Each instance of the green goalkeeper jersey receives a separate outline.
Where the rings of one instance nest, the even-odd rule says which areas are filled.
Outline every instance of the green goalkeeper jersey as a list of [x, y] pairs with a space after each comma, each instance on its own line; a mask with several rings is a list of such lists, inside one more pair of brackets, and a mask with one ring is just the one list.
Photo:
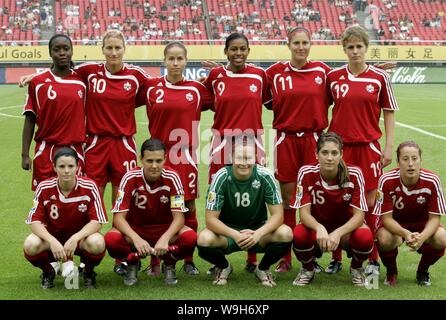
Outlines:
[[228, 226], [239, 230], [244, 229], [256, 229], [262, 226], [268, 220], [267, 208], [266, 204], [276, 205], [282, 203], [280, 192], [273, 175], [267, 168], [259, 165], [254, 165], [252, 175], [248, 180], [244, 181], [237, 180], [234, 175], [232, 166], [227, 166], [219, 170], [215, 175], [212, 181], [207, 194], [206, 209], [214, 211], [220, 211], [219, 219]]

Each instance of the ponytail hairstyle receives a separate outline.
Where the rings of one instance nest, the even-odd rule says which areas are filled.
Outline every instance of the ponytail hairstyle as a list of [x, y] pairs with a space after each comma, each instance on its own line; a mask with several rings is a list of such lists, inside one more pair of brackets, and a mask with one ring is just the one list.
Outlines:
[[[342, 139], [340, 136], [333, 132], [327, 132], [321, 134], [317, 142], [317, 153], [320, 151], [324, 144], [328, 142], [332, 142], [336, 144], [337, 145], [340, 152], [342, 153], [343, 145]], [[343, 159], [341, 157], [339, 164], [337, 178], [338, 184], [341, 188], [345, 183], [350, 182], [348, 169]]]
[[397, 160], [399, 163], [400, 153], [401, 155], [401, 150], [406, 147], [412, 147], [418, 149], [418, 153], [421, 160], [421, 157], [422, 151], [419, 145], [415, 142], [411, 140], [408, 141], [405, 141], [399, 144], [396, 151], [397, 156]]
[[[55, 39], [61, 37], [66, 39], [69, 41], [72, 52], [73, 50], [73, 46], [71, 38], [68, 35], [64, 34], [54, 34], [50, 39], [48, 45], [50, 57], [51, 55], [51, 50], [53, 43]], [[73, 69], [74, 69], [75, 66], [72, 60], [70, 60], [70, 68]], [[53, 63], [50, 68], [51, 68], [55, 65]]]

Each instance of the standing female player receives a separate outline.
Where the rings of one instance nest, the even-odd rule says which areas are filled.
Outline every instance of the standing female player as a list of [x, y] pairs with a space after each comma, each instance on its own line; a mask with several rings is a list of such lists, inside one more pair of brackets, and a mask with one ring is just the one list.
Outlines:
[[321, 135], [317, 143], [317, 165], [310, 165], [304, 166], [299, 170], [297, 184], [296, 201], [293, 207], [299, 209], [301, 222], [294, 228], [294, 244], [293, 249], [298, 259], [302, 264], [302, 269], [292, 284], [298, 286], [305, 286], [313, 280], [315, 274], [313, 260], [324, 252], [333, 252], [339, 247], [343, 248], [352, 258], [350, 271], [353, 284], [363, 286], [365, 282], [362, 265], [372, 250], [373, 246], [373, 235], [368, 226], [364, 224], [364, 212], [368, 210], [365, 196], [364, 181], [360, 168], [345, 165], [343, 158], [342, 140], [337, 134], [329, 132]]
[[[367, 64], [365, 58], [369, 42], [369, 36], [361, 26], [351, 26], [346, 29], [342, 35], [341, 39], [344, 50], [348, 58], [348, 65], [332, 70], [328, 75], [328, 80], [334, 102], [333, 114], [329, 130], [340, 135], [345, 143], [344, 150], [344, 158], [347, 163], [360, 167], [364, 175], [367, 201], [368, 206], [372, 211], [375, 202], [378, 180], [382, 173], [382, 169], [390, 164], [392, 160], [392, 150], [394, 139], [394, 111], [399, 109], [393, 93], [390, 80], [386, 72], [382, 70]], [[379, 273], [378, 253], [375, 246], [366, 269], [366, 274]], [[383, 111], [385, 134], [385, 147], [383, 153], [378, 140], [382, 135], [379, 125], [381, 110]], [[378, 224], [378, 217], [368, 212], [366, 216], [367, 224], [375, 235]]]
[[99, 232], [102, 225], [107, 222], [107, 218], [103, 202], [97, 186], [91, 179], [76, 176], [79, 161], [76, 151], [67, 147], [62, 147], [55, 153], [53, 164], [57, 177], [48, 179], [40, 183], [37, 187], [32, 208], [26, 221], [31, 227], [32, 232], [26, 239], [24, 245], [24, 254], [27, 260], [36, 267], [42, 269], [41, 284], [42, 288], [46, 289], [54, 286], [55, 271], [51, 265], [50, 261], [63, 261], [72, 260], [75, 254], [80, 256], [85, 265], [83, 276], [85, 288], [95, 288], [96, 276], [94, 269], [101, 261], [105, 254], [105, 244], [103, 236]]
[[[183, 184], [185, 193], [185, 204], [189, 211], [185, 215], [185, 225], [197, 232], [197, 224], [195, 200], [198, 196], [198, 171], [196, 155], [199, 135], [198, 129], [202, 109], [210, 106], [213, 101], [213, 96], [201, 82], [184, 80], [183, 73], [187, 63], [187, 49], [181, 42], [171, 42], [164, 48], [164, 61], [168, 75], [148, 80], [140, 93], [144, 96], [143, 103], [147, 105], [147, 114], [149, 121], [149, 131], [151, 137], [161, 140], [166, 145], [166, 165], [175, 168], [179, 175]], [[193, 262], [192, 255], [185, 258], [184, 270], [187, 274], [194, 275], [200, 274]], [[150, 276], [159, 274], [159, 267], [153, 257], [149, 272]]]
[[[288, 47], [291, 53], [290, 61], [276, 63], [266, 70], [273, 98], [272, 109], [274, 114], [273, 127], [276, 131], [274, 163], [276, 179], [280, 182], [281, 193], [284, 201], [284, 223], [293, 229], [296, 225], [296, 210], [290, 207], [296, 188], [297, 173], [302, 166], [312, 164], [316, 162], [315, 152], [317, 139], [321, 133], [328, 125], [328, 108], [331, 103], [331, 98], [326, 82], [327, 74], [332, 69], [322, 62], [308, 60], [311, 46], [310, 34], [307, 29], [300, 27], [295, 27], [288, 32]], [[286, 272], [291, 270], [291, 251], [281, 261], [276, 269], [277, 272]]]
[[[263, 69], [246, 64], [250, 49], [248, 39], [243, 34], [233, 33], [226, 38], [224, 51], [229, 63], [225, 66], [213, 68], [205, 81], [205, 85], [214, 95], [214, 111], [213, 134], [210, 152], [209, 184], [214, 174], [222, 167], [231, 164], [232, 150], [232, 138], [243, 133], [255, 136], [257, 147], [257, 163], [265, 164], [265, 155], [261, 137], [263, 133], [262, 116], [262, 104], [268, 103], [271, 99], [266, 73]], [[256, 265], [256, 259], [255, 254], [249, 254], [246, 269], [250, 272], [254, 272]]]
[[[22, 140], [22, 169], [27, 170], [32, 169], [32, 190], [34, 190], [40, 182], [56, 175], [53, 168], [52, 159], [57, 149], [63, 146], [69, 146], [75, 150], [80, 161], [77, 174], [82, 174], [84, 167], [84, 154], [82, 145], [86, 140], [85, 121], [85, 110], [86, 86], [77, 73], [72, 70], [73, 65], [71, 60], [73, 52], [71, 39], [65, 35], [59, 34], [53, 36], [49, 42], [49, 53], [54, 63], [49, 70], [38, 75], [33, 78], [28, 88], [28, 93], [23, 113], [25, 117]], [[36, 123], [38, 128], [34, 138], [36, 143], [34, 158], [31, 163], [29, 151]]]
[[[102, 51], [105, 57], [106, 63], [87, 63], [77, 66], [75, 70], [83, 80], [88, 83], [88, 89], [86, 105], [86, 131], [88, 136], [85, 151], [85, 174], [96, 182], [102, 195], [104, 194], [106, 184], [111, 181], [112, 187], [112, 203], [114, 203], [119, 184], [124, 174], [137, 165], [137, 152], [133, 136], [136, 132], [136, 123], [134, 113], [136, 106], [136, 98], [139, 89], [149, 76], [140, 68], [123, 62], [125, 50], [125, 40], [123, 34], [116, 30], [109, 30], [103, 35], [102, 44]], [[122, 264], [117, 264], [115, 270], [121, 275], [126, 274]], [[24, 76], [20, 81], [20, 85], [26, 84], [27, 80]]]
[[397, 151], [398, 168], [383, 174], [379, 180], [377, 204], [373, 213], [382, 217], [382, 227], [378, 229], [377, 236], [381, 258], [387, 270], [386, 285], [397, 286], [397, 268], [396, 259], [398, 252], [398, 248], [404, 240], [411, 250], [422, 254], [417, 270], [416, 279], [419, 285], [426, 286], [431, 285], [428, 269], [444, 255], [446, 244], [446, 232], [440, 223], [441, 217], [446, 214], [446, 207], [440, 178], [435, 174], [421, 167], [421, 150], [418, 144], [412, 141], [405, 141], [398, 146]]

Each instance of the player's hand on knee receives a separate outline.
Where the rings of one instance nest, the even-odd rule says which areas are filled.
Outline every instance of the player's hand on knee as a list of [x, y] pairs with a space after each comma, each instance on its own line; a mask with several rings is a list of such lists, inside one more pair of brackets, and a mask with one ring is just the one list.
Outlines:
[[160, 238], [156, 244], [155, 243], [154, 249], [155, 255], [160, 256], [161, 256], [167, 253], [168, 252], [168, 248], [169, 246], [168, 241], [161, 239]]
[[78, 243], [77, 239], [73, 237], [70, 237], [64, 245], [64, 250], [67, 258], [72, 259], [74, 254], [77, 247], [77, 243]]

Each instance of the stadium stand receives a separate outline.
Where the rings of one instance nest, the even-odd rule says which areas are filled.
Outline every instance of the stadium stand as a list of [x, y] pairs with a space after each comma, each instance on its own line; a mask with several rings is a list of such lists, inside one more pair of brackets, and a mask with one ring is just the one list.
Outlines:
[[446, 0], [330, 0], [326, 1], [306, 0], [202, 0], [112, 0], [108, 1], [86, 0], [5, 0], [0, 2], [0, 45], [22, 41], [28, 46], [35, 40], [46, 39], [55, 32], [64, 32], [85, 45], [96, 44], [107, 29], [119, 29], [124, 33], [129, 43], [153, 44], [172, 39], [187, 41], [186, 44], [195, 44], [206, 43], [206, 39], [223, 40], [232, 32], [242, 32], [254, 43], [267, 40], [284, 41], [288, 28], [302, 26], [310, 30], [314, 43], [331, 40], [334, 45], [347, 25], [358, 23], [366, 27], [374, 39], [389, 43], [396, 42], [400, 43], [446, 40], [445, 16]]

